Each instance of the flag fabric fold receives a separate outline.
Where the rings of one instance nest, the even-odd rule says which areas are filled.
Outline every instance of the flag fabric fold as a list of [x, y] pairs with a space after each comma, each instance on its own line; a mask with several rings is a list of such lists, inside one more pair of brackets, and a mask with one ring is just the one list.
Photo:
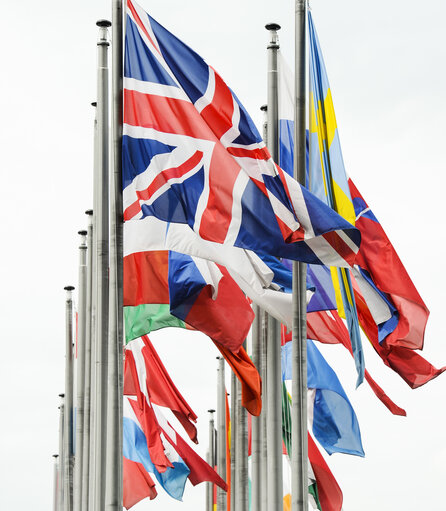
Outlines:
[[157, 492], [155, 488], [155, 484], [149, 474], [141, 463], [131, 461], [124, 457], [123, 460], [123, 505], [127, 510], [129, 509], [145, 498], [152, 500], [157, 496]]

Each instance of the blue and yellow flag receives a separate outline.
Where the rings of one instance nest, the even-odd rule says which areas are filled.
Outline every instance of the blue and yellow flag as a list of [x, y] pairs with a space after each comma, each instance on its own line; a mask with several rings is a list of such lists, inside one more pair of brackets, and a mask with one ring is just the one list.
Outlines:
[[[341, 150], [339, 136], [333, 104], [331, 91], [311, 13], [308, 11], [310, 50], [310, 110], [308, 187], [313, 193], [353, 225], [355, 225], [355, 212], [350, 193]], [[357, 385], [363, 382], [364, 374], [364, 360], [357, 313], [349, 271], [332, 267], [331, 271], [336, 297], [337, 307], [340, 315], [346, 319], [349, 332], [358, 375]]]

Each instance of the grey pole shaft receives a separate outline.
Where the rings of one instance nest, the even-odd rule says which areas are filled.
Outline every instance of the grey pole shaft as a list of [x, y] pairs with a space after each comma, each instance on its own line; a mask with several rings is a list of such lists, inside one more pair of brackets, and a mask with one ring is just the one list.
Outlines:
[[[209, 424], [209, 464], [213, 469], [215, 466], [215, 436], [214, 419], [214, 415], [215, 410], [211, 409], [207, 411], [210, 413]], [[214, 486], [212, 482], [206, 483], [209, 490], [207, 493], [208, 498], [207, 503], [207, 507], [208, 511], [213, 511], [213, 504]]]
[[[268, 456], [267, 460], [268, 468], [268, 510], [282, 509], [283, 503], [283, 476], [282, 453], [282, 425], [281, 402], [282, 389], [281, 360], [280, 324], [270, 316], [268, 322], [267, 353], [267, 373], [268, 377], [267, 400], [267, 436]], [[268, 120], [268, 148], [274, 160], [278, 161], [279, 152], [278, 147], [278, 59], [277, 55], [279, 47], [277, 33], [280, 28], [277, 24], [272, 23], [265, 26], [270, 33], [270, 42], [268, 46], [268, 106], [267, 110]]]
[[61, 402], [59, 408], [59, 474], [58, 497], [58, 505], [60, 511], [65, 511], [64, 502], [64, 458], [65, 460], [64, 451], [64, 394], [60, 394], [59, 397], [61, 397]]
[[[224, 480], [226, 480], [226, 445], [225, 394], [225, 372], [224, 357], [217, 357], [218, 361], [217, 398], [217, 471], [219, 476]], [[217, 509], [220, 511], [226, 511], [226, 492], [221, 488], [217, 486]]]
[[[293, 262], [293, 313], [292, 336], [292, 474], [292, 511], [308, 511], [308, 457], [307, 434], [307, 365], [306, 358], [307, 354], [306, 337], [306, 267], [304, 263]], [[294, 140], [294, 176], [300, 183], [305, 184], [306, 166], [306, 141], [305, 124], [306, 114], [306, 47], [305, 20], [306, 0], [295, 0], [295, 117]]]
[[79, 271], [78, 294], [78, 327], [77, 350], [76, 404], [76, 425], [75, 438], [76, 452], [74, 468], [74, 489], [73, 502], [75, 511], [82, 511], [82, 487], [83, 479], [82, 475], [83, 465], [84, 415], [85, 374], [85, 348], [86, 326], [86, 309], [87, 275], [87, 250], [86, 239], [87, 231], [79, 231], [81, 238], [79, 249]]
[[123, 506], [122, 471], [122, 459], [123, 387], [123, 283], [122, 256], [123, 252], [121, 154], [122, 130], [123, 37], [122, 8], [122, 0], [112, 0], [112, 58], [113, 62], [112, 91], [112, 171], [110, 177], [110, 280], [108, 374], [107, 438], [107, 460], [106, 495], [105, 510], [110, 511], [121, 511]]
[[263, 399], [261, 417], [261, 511], [268, 511], [268, 477], [267, 454], [267, 398], [266, 400], [268, 386], [267, 373], [267, 352], [266, 348], [267, 338], [267, 321], [268, 315], [263, 310], [261, 317], [262, 318], [261, 355], [261, 366], [262, 388]]
[[236, 511], [236, 496], [238, 489], [238, 483], [236, 469], [236, 447], [237, 425], [238, 420], [237, 417], [237, 378], [234, 372], [231, 370], [231, 392], [230, 396], [231, 400], [231, 423], [230, 456], [231, 478], [230, 507], [230, 511]]
[[[252, 416], [251, 421], [252, 426], [251, 443], [252, 441], [251, 450], [251, 511], [261, 511], [261, 416], [258, 417]], [[262, 331], [261, 324], [261, 312], [259, 307], [254, 304], [253, 309], [255, 314], [255, 318], [252, 327], [252, 361], [261, 375], [261, 335]]]
[[72, 296], [73, 286], [66, 286], [66, 302], [65, 306], [66, 318], [66, 338], [65, 383], [64, 432], [64, 507], [65, 511], [72, 511], [73, 505], [73, 410], [73, 307]]
[[241, 384], [238, 378], [236, 382], [237, 394], [237, 416], [236, 439], [236, 469], [237, 489], [235, 502], [236, 502], [236, 511], [248, 511], [249, 507], [249, 489], [248, 466], [248, 436], [247, 411], [242, 405], [242, 399]]
[[53, 511], [59, 511], [59, 487], [58, 489], [59, 483], [59, 476], [58, 455], [56, 454], [54, 455], [53, 456], [54, 460], [53, 477]]
[[87, 241], [86, 289], [85, 320], [85, 363], [84, 394], [84, 410], [83, 443], [82, 474], [82, 503], [81, 510], [88, 510], [89, 494], [90, 453], [90, 432], [91, 410], [91, 347], [92, 301], [92, 238], [93, 234], [92, 215], [92, 209], [85, 212], [88, 216]]
[[107, 28], [111, 25], [109, 21], [101, 20], [96, 23], [99, 27], [98, 54], [98, 85], [97, 108], [98, 129], [97, 133], [98, 141], [97, 167], [98, 173], [97, 185], [98, 189], [94, 193], [94, 234], [96, 238], [96, 332], [95, 429], [94, 440], [95, 444], [94, 511], [103, 511], [105, 507], [106, 455], [107, 421], [107, 363], [109, 295], [108, 288], [109, 230], [108, 209], [109, 205], [108, 192], [109, 170], [109, 105], [108, 32]]

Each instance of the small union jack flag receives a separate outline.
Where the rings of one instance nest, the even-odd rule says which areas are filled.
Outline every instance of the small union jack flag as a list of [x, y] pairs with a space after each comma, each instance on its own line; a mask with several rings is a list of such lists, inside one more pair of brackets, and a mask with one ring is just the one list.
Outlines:
[[359, 232], [284, 172], [275, 164], [251, 119], [235, 95], [213, 68], [207, 65], [203, 59], [149, 16], [140, 6], [128, 0], [125, 47], [123, 157], [123, 183], [124, 221], [135, 221], [151, 214], [164, 221], [184, 223], [206, 240], [311, 263], [344, 266], [352, 264], [360, 242]]

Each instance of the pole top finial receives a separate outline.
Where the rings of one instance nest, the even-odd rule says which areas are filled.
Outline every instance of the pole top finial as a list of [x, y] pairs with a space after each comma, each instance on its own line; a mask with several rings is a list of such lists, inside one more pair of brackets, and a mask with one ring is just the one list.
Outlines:
[[91, 102], [91, 106], [96, 107], [97, 107], [97, 102], [95, 101], [93, 102]]
[[267, 106], [266, 104], [265, 104], [261, 106], [260, 109], [261, 111], [266, 112], [268, 107]]
[[85, 230], [82, 230], [78, 231], [78, 234], [82, 236], [86, 236], [87, 235], [87, 231]]
[[208, 412], [212, 414], [213, 413], [215, 413], [215, 409], [209, 409]]
[[110, 21], [109, 20], [101, 19], [102, 20], [98, 20], [96, 23], [97, 26], [105, 28], [110, 27], [112, 25]]
[[68, 285], [70, 286], [66, 286], [65, 285], [64, 290], [69, 291], [73, 291], [75, 289], [74, 286], [72, 286]]
[[281, 26], [279, 24], [275, 23], [269, 23], [265, 25], [265, 27], [267, 30], [274, 31], [280, 30]]
[[59, 397], [64, 398], [65, 394], [64, 393], [60, 393], [59, 396]]
[[93, 215], [93, 210], [91, 209], [89, 209], [85, 211], [86, 216], [87, 215], [91, 215], [89, 216]]
[[57, 459], [59, 456], [58, 454], [53, 454], [52, 457]]

